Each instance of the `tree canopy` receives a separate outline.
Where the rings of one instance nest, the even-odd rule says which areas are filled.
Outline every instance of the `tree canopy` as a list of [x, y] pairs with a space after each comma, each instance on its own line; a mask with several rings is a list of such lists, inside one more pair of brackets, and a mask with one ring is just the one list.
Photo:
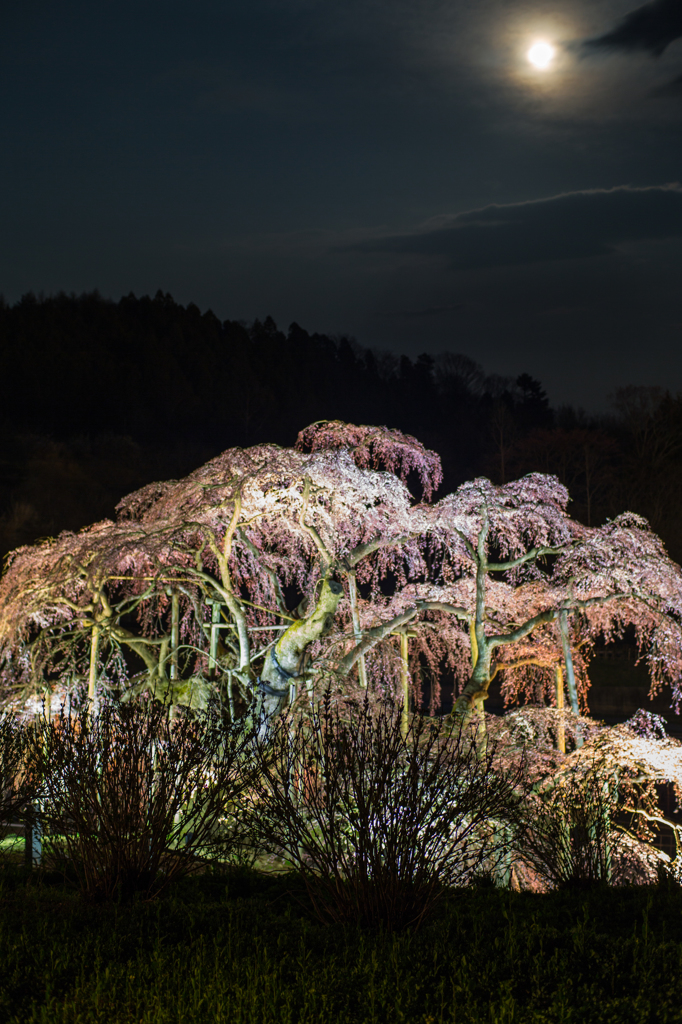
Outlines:
[[294, 449], [268, 445], [228, 450], [181, 480], [150, 484], [120, 501], [117, 518], [12, 553], [0, 585], [0, 653], [6, 694], [54, 689], [57, 684], [94, 695], [101, 686], [133, 694], [149, 689], [173, 703], [190, 702], [212, 690], [229, 690], [230, 699], [247, 703], [257, 697], [271, 713], [330, 679], [343, 691], [404, 692], [409, 673], [416, 698], [424, 672], [433, 674], [432, 711], [438, 709], [438, 675], [448, 666], [458, 681], [455, 715], [481, 717], [492, 679], [502, 671], [507, 698], [556, 700], [556, 668], [566, 671], [573, 711], [586, 708], [587, 664], [597, 639], [614, 639], [630, 626], [649, 666], [654, 687], [670, 682], [676, 706], [682, 695], [682, 573], [643, 519], [628, 512], [600, 527], [587, 527], [567, 515], [568, 493], [555, 477], [535, 473], [501, 486], [480, 477], [437, 501], [431, 499], [441, 480], [440, 460], [413, 437], [389, 428], [321, 421], [301, 431]]

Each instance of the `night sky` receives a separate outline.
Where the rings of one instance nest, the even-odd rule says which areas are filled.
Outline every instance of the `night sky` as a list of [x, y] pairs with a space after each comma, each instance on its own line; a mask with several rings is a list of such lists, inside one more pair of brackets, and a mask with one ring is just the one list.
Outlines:
[[[402, 352], [463, 352], [500, 374], [532, 373], [546, 385], [551, 401], [605, 409], [609, 392], [621, 384], [657, 384], [682, 391], [682, 0], [658, 0], [637, 9], [625, 0], [520, 3], [513, 0], [146, 0], [106, 2], [26, 0], [4, 8], [0, 60], [3, 105], [0, 157], [0, 290], [11, 303], [26, 292], [99, 291], [106, 297], [163, 291], [229, 319], [272, 316], [285, 330], [293, 319], [310, 331], [353, 334], [362, 345]], [[526, 53], [537, 40], [551, 44], [556, 54], [546, 70], [529, 64]]]

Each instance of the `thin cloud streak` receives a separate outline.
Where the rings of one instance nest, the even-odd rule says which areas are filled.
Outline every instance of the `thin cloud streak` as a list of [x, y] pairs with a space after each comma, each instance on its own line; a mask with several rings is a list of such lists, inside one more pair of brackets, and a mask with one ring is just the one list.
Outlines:
[[571, 192], [543, 199], [504, 205], [493, 205], [438, 219], [437, 226], [413, 233], [366, 240], [351, 247], [356, 251], [370, 251], [447, 257], [455, 269], [476, 269], [572, 259], [582, 259], [612, 254], [620, 244], [682, 236], [682, 186], [674, 184], [637, 188], [628, 186]]
[[623, 18], [614, 29], [603, 35], [585, 42], [583, 46], [593, 49], [605, 49], [627, 51], [644, 50], [657, 57], [661, 55], [671, 43], [682, 35], [682, 3], [678, 0], [655, 0], [632, 11]]

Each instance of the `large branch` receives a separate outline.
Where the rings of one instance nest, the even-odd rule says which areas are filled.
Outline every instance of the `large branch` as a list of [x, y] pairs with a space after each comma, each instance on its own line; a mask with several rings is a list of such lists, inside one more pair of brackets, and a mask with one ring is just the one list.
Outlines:
[[523, 638], [529, 634], [536, 628], [546, 622], [550, 621], [556, 617], [557, 613], [557, 609], [550, 609], [535, 616], [528, 620], [516, 629], [509, 633], [497, 635], [485, 639], [490, 650], [494, 649], [498, 646], [515, 642]]
[[470, 622], [473, 616], [467, 609], [450, 604], [446, 602], [434, 601], [418, 601], [417, 606], [419, 611], [425, 611], [429, 610], [436, 611], [441, 611], [453, 615], [463, 621]]
[[337, 668], [341, 675], [347, 675], [361, 656], [374, 645], [379, 642], [396, 629], [410, 621], [418, 614], [423, 611], [440, 611], [451, 614], [464, 621], [470, 621], [472, 615], [465, 609], [445, 602], [433, 601], [418, 601], [415, 607], [407, 610], [382, 625], [363, 631], [362, 639], [342, 660]]
[[238, 489], [234, 499], [234, 507], [231, 519], [224, 535], [222, 552], [225, 563], [229, 573], [229, 560], [231, 556], [233, 538], [238, 525], [241, 514], [242, 504], [241, 492]]
[[420, 607], [414, 607], [403, 612], [379, 626], [363, 631], [363, 639], [339, 662], [338, 671], [340, 675], [347, 676], [354, 666], [359, 658], [398, 627], [410, 622], [420, 611]]
[[507, 562], [501, 563], [489, 563], [487, 567], [489, 571], [495, 572], [510, 570], [542, 556], [553, 554], [561, 554], [573, 546], [573, 542], [557, 547], [535, 547], [517, 558]]
[[318, 551], [322, 560], [323, 568], [323, 572], [327, 571], [333, 560], [317, 529], [311, 525], [305, 523], [305, 517], [309, 504], [311, 484], [311, 478], [306, 475], [304, 479], [303, 498], [302, 504], [299, 516], [299, 523], [305, 532], [310, 536]]
[[359, 545], [351, 551], [347, 559], [347, 563], [350, 568], [355, 567], [359, 561], [368, 555], [381, 548], [404, 543], [411, 539], [411, 535], [402, 535], [394, 538], [379, 537], [369, 542]]
[[549, 609], [533, 617], [516, 629], [506, 634], [496, 635], [486, 639], [491, 649], [504, 644], [512, 643], [526, 636], [538, 626], [553, 619], [562, 611], [568, 611], [585, 608], [597, 604], [603, 604], [612, 600], [635, 597], [638, 595], [618, 593], [585, 599], [572, 599], [561, 602], [557, 608]]
[[498, 672], [523, 667], [529, 665], [544, 668], [552, 667], [539, 658], [530, 657], [514, 662], [507, 663], [503, 662], [496, 662], [493, 670], [490, 675], [490, 683], [494, 680]]

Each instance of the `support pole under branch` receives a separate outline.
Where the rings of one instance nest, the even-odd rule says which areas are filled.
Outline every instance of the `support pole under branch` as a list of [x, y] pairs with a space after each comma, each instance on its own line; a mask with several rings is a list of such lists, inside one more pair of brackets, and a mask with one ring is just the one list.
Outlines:
[[401, 734], [404, 739], [407, 735], [409, 727], [409, 660], [408, 639], [411, 637], [417, 637], [416, 633], [407, 629], [396, 630], [394, 634], [400, 637], [400, 673], [402, 697], [401, 726]]
[[408, 661], [408, 638], [407, 633], [401, 633], [400, 638], [401, 670], [401, 677], [403, 700], [401, 720], [401, 734], [403, 739], [407, 736], [409, 716], [409, 684]]
[[557, 746], [561, 753], [566, 754], [565, 739], [565, 729], [562, 715], [564, 707], [564, 696], [563, 673], [561, 664], [556, 664], [556, 702], [557, 708], [560, 713], [557, 731]]
[[475, 628], [475, 619], [473, 616], [469, 623], [469, 630], [471, 649], [471, 665], [472, 673], [476, 666], [478, 659], [478, 645]]
[[176, 682], [179, 677], [179, 664], [178, 659], [179, 637], [179, 594], [174, 588], [171, 593], [171, 648], [170, 671], [170, 679]]
[[92, 627], [88, 685], [88, 698], [92, 703], [95, 699], [97, 684], [97, 667], [100, 636], [100, 628], [97, 624]]
[[212, 674], [216, 672], [217, 666], [218, 627], [219, 627], [221, 615], [221, 602], [216, 600], [209, 601], [212, 609], [211, 621], [209, 660], [209, 670]]
[[559, 614], [559, 627], [566, 670], [566, 678], [572, 711], [577, 715], [579, 714], [579, 709], [573, 662], [568, 633], [568, 615], [566, 610], [561, 610]]
[[[348, 577], [349, 585], [349, 596], [354, 637], [356, 644], [360, 643], [362, 637], [357, 600], [357, 589], [355, 573], [351, 572]], [[367, 689], [367, 679], [364, 655], [360, 655], [357, 662], [360, 686]]]
[[[567, 610], [563, 609], [559, 613], [559, 627], [566, 671], [566, 677], [571, 707], [574, 714], [579, 715], [579, 709], [573, 662], [569, 639], [568, 628], [568, 615]], [[576, 738], [576, 747], [581, 747], [583, 742], [579, 732]]]

